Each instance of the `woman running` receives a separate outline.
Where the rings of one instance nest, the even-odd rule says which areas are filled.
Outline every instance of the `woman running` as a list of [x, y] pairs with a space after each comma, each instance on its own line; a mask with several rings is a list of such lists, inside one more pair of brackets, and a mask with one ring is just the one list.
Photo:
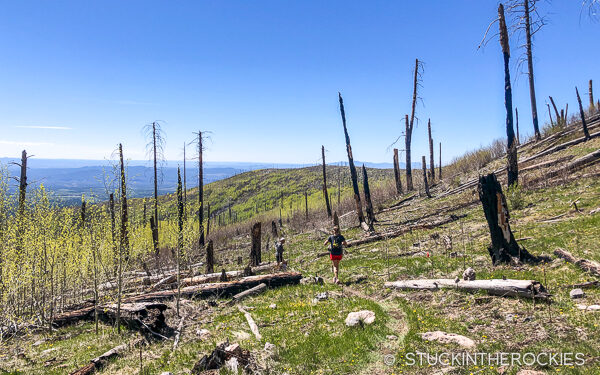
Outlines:
[[330, 258], [332, 262], [332, 266], [334, 275], [333, 282], [337, 284], [339, 283], [339, 265], [341, 260], [343, 256], [343, 246], [347, 246], [346, 240], [342, 234], [341, 236], [340, 230], [338, 226], [334, 226], [333, 231], [333, 235], [329, 236], [327, 240], [324, 243], [325, 246], [328, 246], [330, 254]]

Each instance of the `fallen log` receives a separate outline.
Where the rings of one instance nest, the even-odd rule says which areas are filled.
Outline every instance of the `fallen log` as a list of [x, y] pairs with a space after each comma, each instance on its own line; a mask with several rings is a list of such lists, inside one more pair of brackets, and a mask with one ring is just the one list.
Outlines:
[[600, 149], [599, 149], [577, 159], [561, 168], [549, 172], [541, 177], [545, 180], [554, 177], [562, 173], [569, 173], [585, 167], [590, 164], [600, 161]]
[[229, 304], [234, 304], [239, 302], [245, 298], [252, 295], [258, 294], [263, 292], [267, 289], [267, 285], [263, 283], [261, 283], [255, 287], [239, 293], [233, 296], [231, 301], [229, 301]]
[[142, 344], [143, 340], [139, 339], [131, 344], [123, 344], [113, 348], [112, 349], [93, 359], [86, 365], [70, 373], [70, 375], [87, 375], [92, 374], [104, 367], [109, 360], [121, 355], [130, 349], [130, 348], [138, 346]]
[[387, 282], [383, 285], [388, 288], [407, 290], [425, 290], [454, 289], [474, 292], [479, 291], [484, 291], [491, 295], [504, 296], [520, 297], [540, 299], [547, 299], [551, 296], [542, 285], [541, 283], [533, 280], [496, 279], [486, 280], [475, 280], [471, 281], [467, 280], [443, 279], [416, 279], [414, 280], [402, 280], [391, 282]]
[[[139, 302], [137, 303], [122, 303], [120, 309], [120, 322], [125, 325], [130, 329], [138, 331], [147, 337], [152, 336], [162, 339], [168, 338], [164, 335], [170, 335], [171, 329], [167, 326], [163, 312], [169, 307], [163, 303], [149, 302]], [[84, 320], [90, 321], [94, 319], [94, 307], [93, 306], [57, 315], [53, 321], [53, 326], [60, 327]], [[112, 324], [116, 321], [117, 311], [117, 304], [111, 304], [98, 307], [98, 319], [107, 323]]]
[[244, 310], [242, 307], [238, 306], [238, 310], [243, 313], [245, 317], [252, 332], [255, 336], [258, 341], [262, 340], [262, 336], [259, 331], [258, 327], [252, 317], [251, 314]]
[[564, 249], [559, 248], [554, 251], [555, 255], [561, 258], [566, 260], [566, 261], [574, 264], [580, 268], [585, 271], [597, 275], [595, 276], [600, 276], [600, 264], [596, 262], [588, 260], [581, 258], [577, 258], [573, 255]]
[[600, 281], [591, 281], [587, 282], [574, 284], [564, 285], [561, 287], [571, 289], [580, 288], [580, 289], [593, 288], [600, 287]]
[[396, 237], [400, 236], [413, 230], [420, 229], [431, 229], [439, 226], [444, 225], [457, 220], [461, 218], [466, 217], [466, 215], [451, 215], [447, 218], [430, 223], [418, 224], [405, 227], [395, 231], [375, 234], [371, 236], [364, 238], [355, 240], [347, 241], [347, 247], [357, 246], [368, 243]]

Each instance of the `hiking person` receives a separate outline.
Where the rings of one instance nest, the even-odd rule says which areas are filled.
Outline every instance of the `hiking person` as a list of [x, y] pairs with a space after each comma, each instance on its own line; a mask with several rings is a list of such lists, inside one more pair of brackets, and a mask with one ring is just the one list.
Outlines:
[[329, 236], [324, 243], [325, 246], [328, 246], [330, 254], [330, 259], [332, 262], [332, 267], [334, 275], [333, 282], [337, 284], [339, 283], [339, 265], [341, 260], [343, 256], [343, 246], [347, 246], [346, 240], [342, 234], [341, 236], [340, 230], [338, 226], [334, 226], [333, 231], [333, 235]]
[[276, 258], [277, 266], [279, 266], [284, 262], [283, 257], [285, 238], [281, 237], [275, 246], [276, 250]]

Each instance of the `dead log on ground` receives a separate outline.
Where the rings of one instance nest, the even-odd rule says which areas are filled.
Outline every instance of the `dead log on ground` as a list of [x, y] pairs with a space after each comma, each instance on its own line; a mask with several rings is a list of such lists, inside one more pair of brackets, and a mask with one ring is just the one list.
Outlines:
[[573, 255], [564, 249], [559, 248], [554, 251], [555, 255], [561, 258], [566, 260], [566, 261], [574, 264], [583, 270], [591, 273], [597, 276], [600, 276], [600, 265], [596, 262], [588, 260], [581, 258], [577, 258]]
[[263, 292], [267, 289], [267, 285], [263, 283], [262, 283], [252, 288], [237, 294], [233, 296], [231, 301], [229, 301], [229, 304], [234, 304], [239, 302], [249, 296], [258, 294]]
[[384, 287], [405, 290], [425, 290], [454, 289], [475, 292], [480, 291], [484, 291], [491, 295], [546, 299], [550, 297], [546, 290], [541, 283], [533, 280], [496, 279], [486, 280], [459, 280], [456, 283], [455, 279], [417, 279], [413, 280], [402, 280], [391, 282], [386, 282]]
[[258, 341], [262, 340], [262, 336], [260, 333], [257, 325], [253, 319], [251, 315], [251, 314], [246, 311], [240, 306], [238, 306], [238, 310], [243, 313], [245, 317], [252, 332], [255, 336]]
[[87, 375], [92, 374], [99, 370], [106, 365], [108, 361], [121, 355], [127, 351], [131, 348], [141, 345], [143, 340], [140, 339], [131, 344], [123, 344], [113, 348], [112, 349], [93, 359], [86, 365], [70, 373], [70, 375]]

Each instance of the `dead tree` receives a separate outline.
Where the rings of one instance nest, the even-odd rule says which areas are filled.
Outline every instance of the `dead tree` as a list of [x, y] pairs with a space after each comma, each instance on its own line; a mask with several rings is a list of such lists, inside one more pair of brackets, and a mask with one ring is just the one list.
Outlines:
[[198, 137], [197, 141], [198, 161], [198, 203], [199, 207], [198, 210], [199, 232], [199, 247], [204, 246], [205, 242], [204, 230], [203, 223], [204, 219], [203, 204], [204, 199], [203, 170], [203, 155], [202, 132], [198, 131], [197, 135]]
[[323, 192], [325, 200], [327, 213], [328, 217], [332, 217], [332, 213], [330, 205], [329, 196], [327, 188], [326, 172], [325, 151], [324, 146], [322, 146], [322, 161], [323, 183]]
[[339, 218], [337, 214], [337, 211], [334, 211], [332, 222], [334, 227], [335, 226], [339, 227], [340, 223], [339, 222]]
[[344, 106], [342, 97], [340, 92], [338, 93], [339, 99], [339, 103], [343, 126], [345, 137], [346, 146], [352, 183], [354, 194], [354, 198], [356, 206], [356, 212], [358, 217], [359, 225], [361, 225], [365, 220], [362, 209], [362, 207], [357, 179], [357, 174], [353, 158], [352, 150], [346, 124], [346, 120]]
[[439, 146], [439, 169], [438, 171], [439, 177], [438, 177], [440, 181], [442, 178], [442, 161], [441, 154], [442, 148], [442, 144], [440, 141]]
[[583, 111], [582, 103], [577, 87], [576, 88], [576, 94], [579, 108], [582, 125], [584, 135], [586, 140], [590, 140], [590, 135], [587, 127], [584, 110]]
[[181, 255], [183, 248], [183, 231], [184, 211], [184, 207], [182, 187], [181, 173], [178, 167], [177, 199], [178, 225], [177, 255], [176, 256], [177, 278], [177, 285], [178, 291], [176, 304], [177, 314], [179, 317], [180, 307], [180, 299], [181, 285], [180, 281], [181, 275]]
[[422, 164], [423, 176], [423, 180], [425, 193], [429, 199], [430, 198], [432, 197], [430, 193], [429, 188], [427, 177], [427, 173], [426, 158], [425, 156], [422, 156]]
[[308, 197], [306, 189], [304, 192], [305, 204], [305, 215], [307, 221], [309, 218], [308, 201]]
[[209, 238], [206, 248], [206, 272], [207, 274], [215, 272], [214, 271], [214, 254], [213, 241]]
[[250, 262], [250, 266], [258, 266], [261, 262], [261, 224], [262, 223], [258, 222], [253, 225], [251, 232], [251, 243]]
[[154, 226], [151, 220], [151, 228], [155, 254], [158, 258], [159, 252], [159, 240], [158, 227], [159, 223], [158, 208], [158, 163], [165, 158], [163, 154], [165, 143], [164, 136], [160, 124], [157, 122], [153, 122], [145, 126], [144, 130], [148, 139], [148, 142], [146, 146], [148, 153], [152, 155], [153, 164], [154, 180]]
[[210, 204], [211, 203], [207, 202], [207, 216], [206, 233], [206, 238], [210, 237], [209, 236], [210, 230], [210, 223], [211, 215]]
[[562, 116], [560, 115], [556, 105], [551, 95], [549, 98], [555, 112], [557, 126], [562, 126], [566, 125], [561, 122]]
[[431, 180], [432, 184], [435, 179], [435, 175], [434, 156], [434, 146], [432, 137], [431, 126], [431, 122], [429, 118], [428, 123], [428, 131], [429, 141], [430, 161], [430, 168]]
[[403, 194], [400, 174], [399, 160], [398, 153], [398, 149], [394, 148], [393, 164], [394, 166], [394, 174], [397, 194]]
[[494, 173], [479, 178], [478, 190], [479, 196], [488, 225], [491, 239], [491, 244], [488, 249], [492, 262], [495, 265], [502, 263], [513, 263], [516, 261], [532, 263], [538, 262], [542, 259], [531, 254], [525, 249], [520, 247], [515, 239], [510, 227], [508, 207], [501, 187]]
[[367, 217], [368, 219], [368, 227], [369, 231], [374, 231], [374, 223], [376, 220], [374, 213], [370, 192], [370, 190], [367, 172], [364, 163], [362, 167], [363, 181], [363, 187], [365, 199]]
[[275, 239], [279, 238], [278, 233], [277, 225], [275, 221], [276, 220], [272, 220], [271, 225], [271, 229], [272, 237]]
[[121, 219], [120, 242], [120, 246], [118, 260], [118, 289], [117, 312], [116, 324], [118, 332], [120, 333], [120, 318], [122, 286], [123, 263], [124, 257], [126, 262], [129, 258], [129, 244], [128, 221], [128, 213], [127, 196], [126, 179], [123, 155], [122, 144], [119, 144], [120, 171], [121, 193]]
[[187, 207], [187, 191], [186, 164], [186, 145], [184, 141], [183, 150], [183, 197], [184, 215], [184, 219], [187, 219], [187, 211], [186, 213]]
[[550, 106], [551, 105], [547, 103], [548, 110], [551, 126], [554, 126], [554, 124], [551, 111]]
[[25, 216], [26, 194], [27, 184], [27, 160], [28, 158], [26, 150], [23, 150], [20, 164], [16, 164], [20, 167], [19, 188], [19, 192], [17, 214], [17, 235], [16, 242], [17, 254], [20, 258], [22, 251], [22, 246], [23, 236], [25, 228], [25, 222], [24, 224]]
[[591, 78], [589, 81], [589, 109], [592, 113], [595, 109], [595, 106], [593, 94], [593, 86]]
[[406, 121], [405, 128], [405, 143], [406, 165], [407, 191], [412, 191], [413, 189], [412, 173], [411, 156], [411, 147], [412, 133], [414, 125], [416, 106], [418, 95], [419, 71], [421, 66], [422, 66], [418, 59], [415, 60], [415, 65], [413, 83], [413, 93], [412, 100], [410, 122], [407, 114], [404, 121]]
[[516, 129], [516, 141], [517, 145], [520, 145], [520, 141], [519, 126], [519, 122], [518, 109], [519, 108], [515, 107], [515, 111]]
[[[530, 97], [533, 123], [536, 140], [541, 140], [541, 135], [539, 129], [537, 108], [534, 81], [533, 63], [532, 54], [532, 26], [530, 14], [530, 7], [529, 0], [523, 0], [523, 6], [526, 40], [526, 52], [528, 68], [528, 73]], [[532, 1], [535, 7], [535, 0]], [[508, 39], [506, 42], [508, 48]]]
[[111, 222], [111, 240], [113, 252], [112, 256], [118, 256], [117, 252], [116, 235], [116, 221], [115, 214], [114, 195], [112, 192], [109, 196], [109, 207]]
[[518, 183], [518, 170], [517, 145], [514, 132], [513, 123], [512, 98], [512, 93], [509, 68], [510, 50], [503, 4], [499, 4], [498, 10], [500, 42], [502, 48], [504, 64], [505, 88], [506, 129], [507, 131], [507, 157], [508, 161], [507, 165], [508, 181], [508, 187]]

